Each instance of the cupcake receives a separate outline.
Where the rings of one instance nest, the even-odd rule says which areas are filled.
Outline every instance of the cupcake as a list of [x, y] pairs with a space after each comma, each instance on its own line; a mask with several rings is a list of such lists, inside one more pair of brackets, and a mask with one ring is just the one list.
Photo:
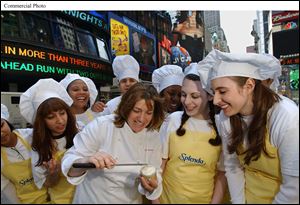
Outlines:
[[142, 176], [146, 178], [147, 180], [156, 179], [156, 169], [155, 167], [150, 165], [145, 165], [147, 166], [142, 167], [140, 172]]

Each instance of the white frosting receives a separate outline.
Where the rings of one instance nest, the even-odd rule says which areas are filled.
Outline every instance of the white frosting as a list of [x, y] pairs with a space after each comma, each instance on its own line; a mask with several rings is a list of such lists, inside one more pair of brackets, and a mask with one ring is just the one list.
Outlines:
[[146, 166], [144, 166], [141, 170], [141, 174], [146, 177], [150, 177], [154, 175], [155, 175], [156, 171], [156, 168], [154, 166], [148, 165]]

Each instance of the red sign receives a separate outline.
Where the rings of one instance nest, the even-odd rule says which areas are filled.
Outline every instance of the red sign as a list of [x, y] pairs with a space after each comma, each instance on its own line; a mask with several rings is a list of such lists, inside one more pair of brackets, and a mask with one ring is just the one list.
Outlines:
[[292, 20], [297, 19], [298, 19], [299, 15], [299, 11], [290, 11], [286, 12], [279, 13], [272, 15], [272, 23], [275, 24], [276, 24]]
[[171, 52], [171, 42], [164, 34], [163, 36], [163, 40], [158, 43], [169, 52]]
[[299, 64], [299, 57], [294, 57], [292, 58], [285, 58], [281, 59], [281, 65], [288, 65]]

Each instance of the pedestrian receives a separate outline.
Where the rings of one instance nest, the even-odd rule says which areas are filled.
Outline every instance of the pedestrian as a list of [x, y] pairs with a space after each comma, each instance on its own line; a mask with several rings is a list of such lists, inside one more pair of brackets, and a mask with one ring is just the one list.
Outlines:
[[139, 64], [136, 60], [135, 58], [130, 55], [123, 55], [115, 57], [115, 58], [112, 65], [114, 75], [115, 75], [119, 83], [119, 87], [121, 95], [116, 97], [112, 99], [107, 102], [103, 112], [100, 113], [101, 116], [108, 115], [112, 114], [117, 108], [120, 103], [122, 95], [123, 95], [128, 91], [131, 86], [138, 82], [139, 82], [139, 73], [140, 69]]
[[[161, 173], [160, 169], [161, 161], [161, 146], [158, 129], [164, 119], [162, 102], [153, 86], [140, 83], [135, 83], [123, 96], [115, 114], [102, 116], [97, 118], [89, 124], [79, 133], [74, 137], [74, 146], [66, 152], [62, 162], [62, 169], [64, 174], [72, 184], [77, 185], [73, 203], [88, 203], [92, 204], [107, 203], [121, 204], [141, 203], [143, 194], [150, 200], [156, 199], [161, 194]], [[143, 177], [139, 178], [141, 168], [144, 163], [156, 167], [156, 179], [154, 178], [147, 180]], [[76, 168], [72, 167], [73, 163], [92, 163], [97, 169], [88, 170], [84, 168]]]
[[[103, 111], [105, 106], [103, 102], [95, 102], [98, 92], [94, 83], [91, 79], [84, 77], [79, 76], [81, 75], [69, 73], [59, 83], [65, 88], [72, 99], [74, 103], [71, 105], [71, 109], [72, 113], [76, 116], [77, 125], [80, 131], [84, 126], [94, 119], [98, 111]], [[99, 106], [103, 108], [99, 110], [96, 108], [97, 112], [92, 111], [92, 105], [97, 107]]]
[[39, 189], [46, 187], [50, 197], [51, 203], [58, 203], [60, 204], [71, 203], [73, 196], [75, 187], [66, 181], [67, 180], [61, 172], [61, 160], [66, 150], [70, 148], [73, 144], [73, 138], [78, 131], [75, 118], [69, 106], [74, 103], [62, 85], [50, 78], [48, 79], [41, 79], [22, 94], [20, 98], [20, 111], [22, 115], [27, 121], [33, 125], [32, 147], [31, 158], [33, 179], [36, 185]]
[[48, 203], [48, 197], [46, 188], [38, 189], [33, 181], [32, 171], [31, 166], [30, 158], [32, 134], [32, 129], [14, 129], [13, 125], [9, 121], [9, 113], [7, 107], [3, 104], [1, 104], [1, 204], [18, 204], [22, 203], [31, 204], [41, 204]]
[[212, 68], [209, 75], [211, 82], [211, 86], [214, 92], [214, 104], [218, 106], [222, 109], [219, 117], [220, 121], [218, 128], [222, 137], [226, 175], [228, 182], [232, 203], [299, 203], [299, 109], [293, 101], [283, 96], [277, 94], [261, 82], [272, 76], [275, 70], [280, 70], [280, 64], [278, 60], [271, 55], [247, 53], [243, 54], [224, 53], [219, 51], [216, 51], [216, 64]]
[[176, 65], [165, 65], [155, 70], [152, 74], [152, 82], [153, 84], [156, 88], [162, 98], [164, 98], [165, 111], [169, 114], [173, 112], [182, 110], [182, 105], [180, 100], [181, 94], [181, 87], [184, 76], [182, 69], [182, 68]]
[[218, 133], [214, 117], [215, 116], [212, 99], [209, 88], [206, 84], [207, 80], [208, 70], [197, 68], [198, 64], [193, 64], [185, 68], [185, 75], [181, 89], [181, 100], [184, 110], [172, 113], [164, 122], [160, 129], [160, 135], [163, 142], [163, 190], [159, 203], [221, 203], [226, 189], [226, 181], [222, 159], [221, 139]]

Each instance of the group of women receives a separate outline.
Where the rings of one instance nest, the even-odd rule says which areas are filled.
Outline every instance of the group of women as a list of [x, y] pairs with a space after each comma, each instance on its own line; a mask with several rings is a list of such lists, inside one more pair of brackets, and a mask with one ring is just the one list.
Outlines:
[[[113, 63], [114, 74], [119, 81], [121, 95], [107, 103], [95, 102], [97, 90], [91, 80], [75, 74], [68, 74], [62, 81], [57, 82], [52, 79], [41, 79], [21, 95], [20, 112], [33, 127], [29, 129], [14, 129], [9, 120], [9, 112], [5, 106], [1, 104], [1, 195], [6, 197], [13, 203], [142, 203], [144, 197], [154, 203], [224, 203], [224, 195], [229, 187], [231, 203], [299, 203], [299, 108], [292, 100], [278, 94], [268, 87], [267, 82], [278, 83], [277, 79], [281, 72], [280, 62], [274, 57], [267, 54], [232, 54], [213, 50], [201, 61], [190, 65], [183, 70], [175, 65], [166, 65], [154, 70], [152, 77], [153, 86], [138, 83], [139, 65], [131, 55], [117, 56]], [[155, 177], [147, 178], [139, 173], [144, 165], [150, 165], [156, 168]]]

